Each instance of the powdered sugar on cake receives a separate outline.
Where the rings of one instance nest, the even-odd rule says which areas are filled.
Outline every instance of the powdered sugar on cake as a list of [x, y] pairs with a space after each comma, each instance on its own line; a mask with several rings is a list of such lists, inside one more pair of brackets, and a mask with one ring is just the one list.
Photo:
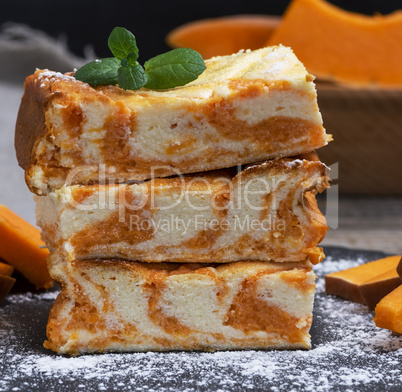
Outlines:
[[40, 73], [38, 80], [41, 82], [40, 87], [43, 88], [46, 86], [46, 83], [53, 83], [59, 80], [70, 81], [74, 81], [75, 83], [76, 79], [72, 76], [66, 75], [59, 72], [56, 72], [48, 70], [44, 70], [44, 71]]
[[39, 304], [47, 309], [55, 298], [55, 292], [36, 294], [24, 294], [12, 295], [0, 309], [0, 359], [0, 374], [0, 390], [41, 390], [56, 391], [68, 387], [78, 390], [92, 390], [191, 391], [216, 390], [224, 391], [267, 390], [276, 391], [328, 391], [337, 388], [344, 390], [378, 389], [397, 390], [402, 386], [402, 337], [392, 336], [389, 331], [376, 328], [372, 320], [373, 314], [363, 305], [351, 303], [324, 293], [324, 274], [358, 265], [367, 260], [359, 257], [336, 259], [331, 257], [313, 268], [318, 275], [314, 322], [311, 333], [313, 338], [313, 349], [308, 351], [241, 351], [206, 353], [185, 352], [88, 355], [77, 357], [62, 357], [46, 351], [40, 345], [27, 347], [27, 338], [33, 331], [21, 330], [22, 326], [14, 321], [21, 317], [21, 324], [30, 326], [20, 309]]

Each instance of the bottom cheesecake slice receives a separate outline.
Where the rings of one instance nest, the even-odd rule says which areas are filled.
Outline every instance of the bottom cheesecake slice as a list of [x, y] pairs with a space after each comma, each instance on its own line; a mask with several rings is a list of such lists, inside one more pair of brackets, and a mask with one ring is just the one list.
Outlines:
[[281, 263], [246, 261], [224, 264], [209, 264], [143, 263], [118, 260], [92, 260], [68, 261], [55, 252], [49, 258], [50, 274], [61, 285], [61, 290], [50, 312], [45, 347], [62, 354], [77, 355], [83, 353], [106, 352], [187, 350], [307, 348], [311, 346], [309, 331], [311, 325], [316, 276], [309, 261], [294, 263]]

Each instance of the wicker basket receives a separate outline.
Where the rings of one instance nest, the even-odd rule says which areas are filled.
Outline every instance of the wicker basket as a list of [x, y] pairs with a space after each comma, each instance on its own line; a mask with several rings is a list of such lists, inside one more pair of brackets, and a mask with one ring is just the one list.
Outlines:
[[319, 150], [319, 154], [322, 161], [328, 164], [339, 163], [339, 171], [338, 180], [340, 193], [347, 194], [386, 195], [402, 195], [402, 90], [336, 87], [337, 86], [317, 82], [317, 88], [319, 105], [327, 132], [333, 135], [334, 139], [328, 146]]

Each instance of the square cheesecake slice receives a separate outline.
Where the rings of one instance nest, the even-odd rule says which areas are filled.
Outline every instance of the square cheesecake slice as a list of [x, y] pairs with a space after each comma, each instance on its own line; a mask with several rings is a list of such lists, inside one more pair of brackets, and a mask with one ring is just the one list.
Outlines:
[[254, 262], [241, 262], [222, 264], [185, 264], [165, 263], [153, 264], [115, 260], [95, 260], [68, 261], [56, 252], [49, 257], [50, 274], [61, 286], [61, 291], [51, 309], [47, 327], [47, 340], [44, 346], [61, 354], [77, 355], [84, 353], [142, 351], [244, 349], [270, 349], [311, 348], [309, 331], [312, 321], [312, 314], [315, 286], [315, 275], [310, 262], [288, 263]]
[[280, 157], [286, 157], [312, 151], [326, 145], [330, 138], [325, 132], [317, 103], [316, 92], [312, 77], [289, 48], [278, 46], [242, 52], [229, 56], [216, 57], [206, 61], [207, 69], [194, 81], [186, 85], [167, 90], [147, 90], [125, 91], [116, 86], [101, 86], [94, 88], [77, 80], [70, 74], [66, 75], [41, 69], [27, 78], [17, 121], [15, 143], [19, 164], [26, 172], [27, 185], [34, 193], [45, 194], [64, 185], [85, 184], [104, 182], [111, 177], [121, 182], [213, 170]]
[[316, 206], [315, 194], [324, 190], [328, 185], [327, 169], [313, 153], [295, 158], [283, 158], [249, 165], [236, 174], [236, 169], [227, 169], [177, 177], [148, 180], [144, 183], [64, 187], [45, 196], [36, 196], [38, 225], [42, 228], [42, 235], [50, 250], [63, 252], [69, 259], [118, 258], [135, 261], [154, 262], [228, 262], [246, 260], [289, 262], [309, 259], [315, 264], [323, 259], [322, 249], [317, 246], [327, 231], [325, 219]]

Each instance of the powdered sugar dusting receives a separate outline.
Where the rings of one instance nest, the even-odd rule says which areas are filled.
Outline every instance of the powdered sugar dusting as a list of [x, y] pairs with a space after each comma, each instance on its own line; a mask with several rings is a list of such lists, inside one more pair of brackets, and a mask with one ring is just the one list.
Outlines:
[[50, 292], [45, 292], [38, 294], [27, 292], [29, 293], [20, 294], [16, 294], [10, 295], [7, 299], [8, 302], [12, 304], [26, 303], [35, 301], [44, 301], [48, 300], [54, 302], [59, 292], [55, 291], [48, 291]]
[[57, 72], [48, 70], [44, 70], [38, 75], [38, 80], [41, 84], [40, 85], [41, 89], [45, 87], [47, 83], [54, 83], [61, 80], [65, 81], [69, 81], [78, 82], [74, 77]]
[[203, 353], [145, 353], [90, 355], [72, 358], [59, 356], [41, 348], [48, 309], [56, 296], [54, 292], [38, 294], [12, 295], [0, 309], [0, 358], [0, 390], [45, 390], [49, 391], [68, 390], [171, 391], [275, 391], [386, 390], [402, 390], [402, 337], [393, 336], [389, 331], [376, 328], [372, 320], [373, 315], [365, 306], [351, 303], [324, 293], [323, 274], [354, 266], [382, 256], [373, 252], [344, 251], [337, 248], [327, 248], [328, 259], [314, 268], [318, 276], [314, 323], [312, 329], [313, 349], [308, 351], [246, 351]]

